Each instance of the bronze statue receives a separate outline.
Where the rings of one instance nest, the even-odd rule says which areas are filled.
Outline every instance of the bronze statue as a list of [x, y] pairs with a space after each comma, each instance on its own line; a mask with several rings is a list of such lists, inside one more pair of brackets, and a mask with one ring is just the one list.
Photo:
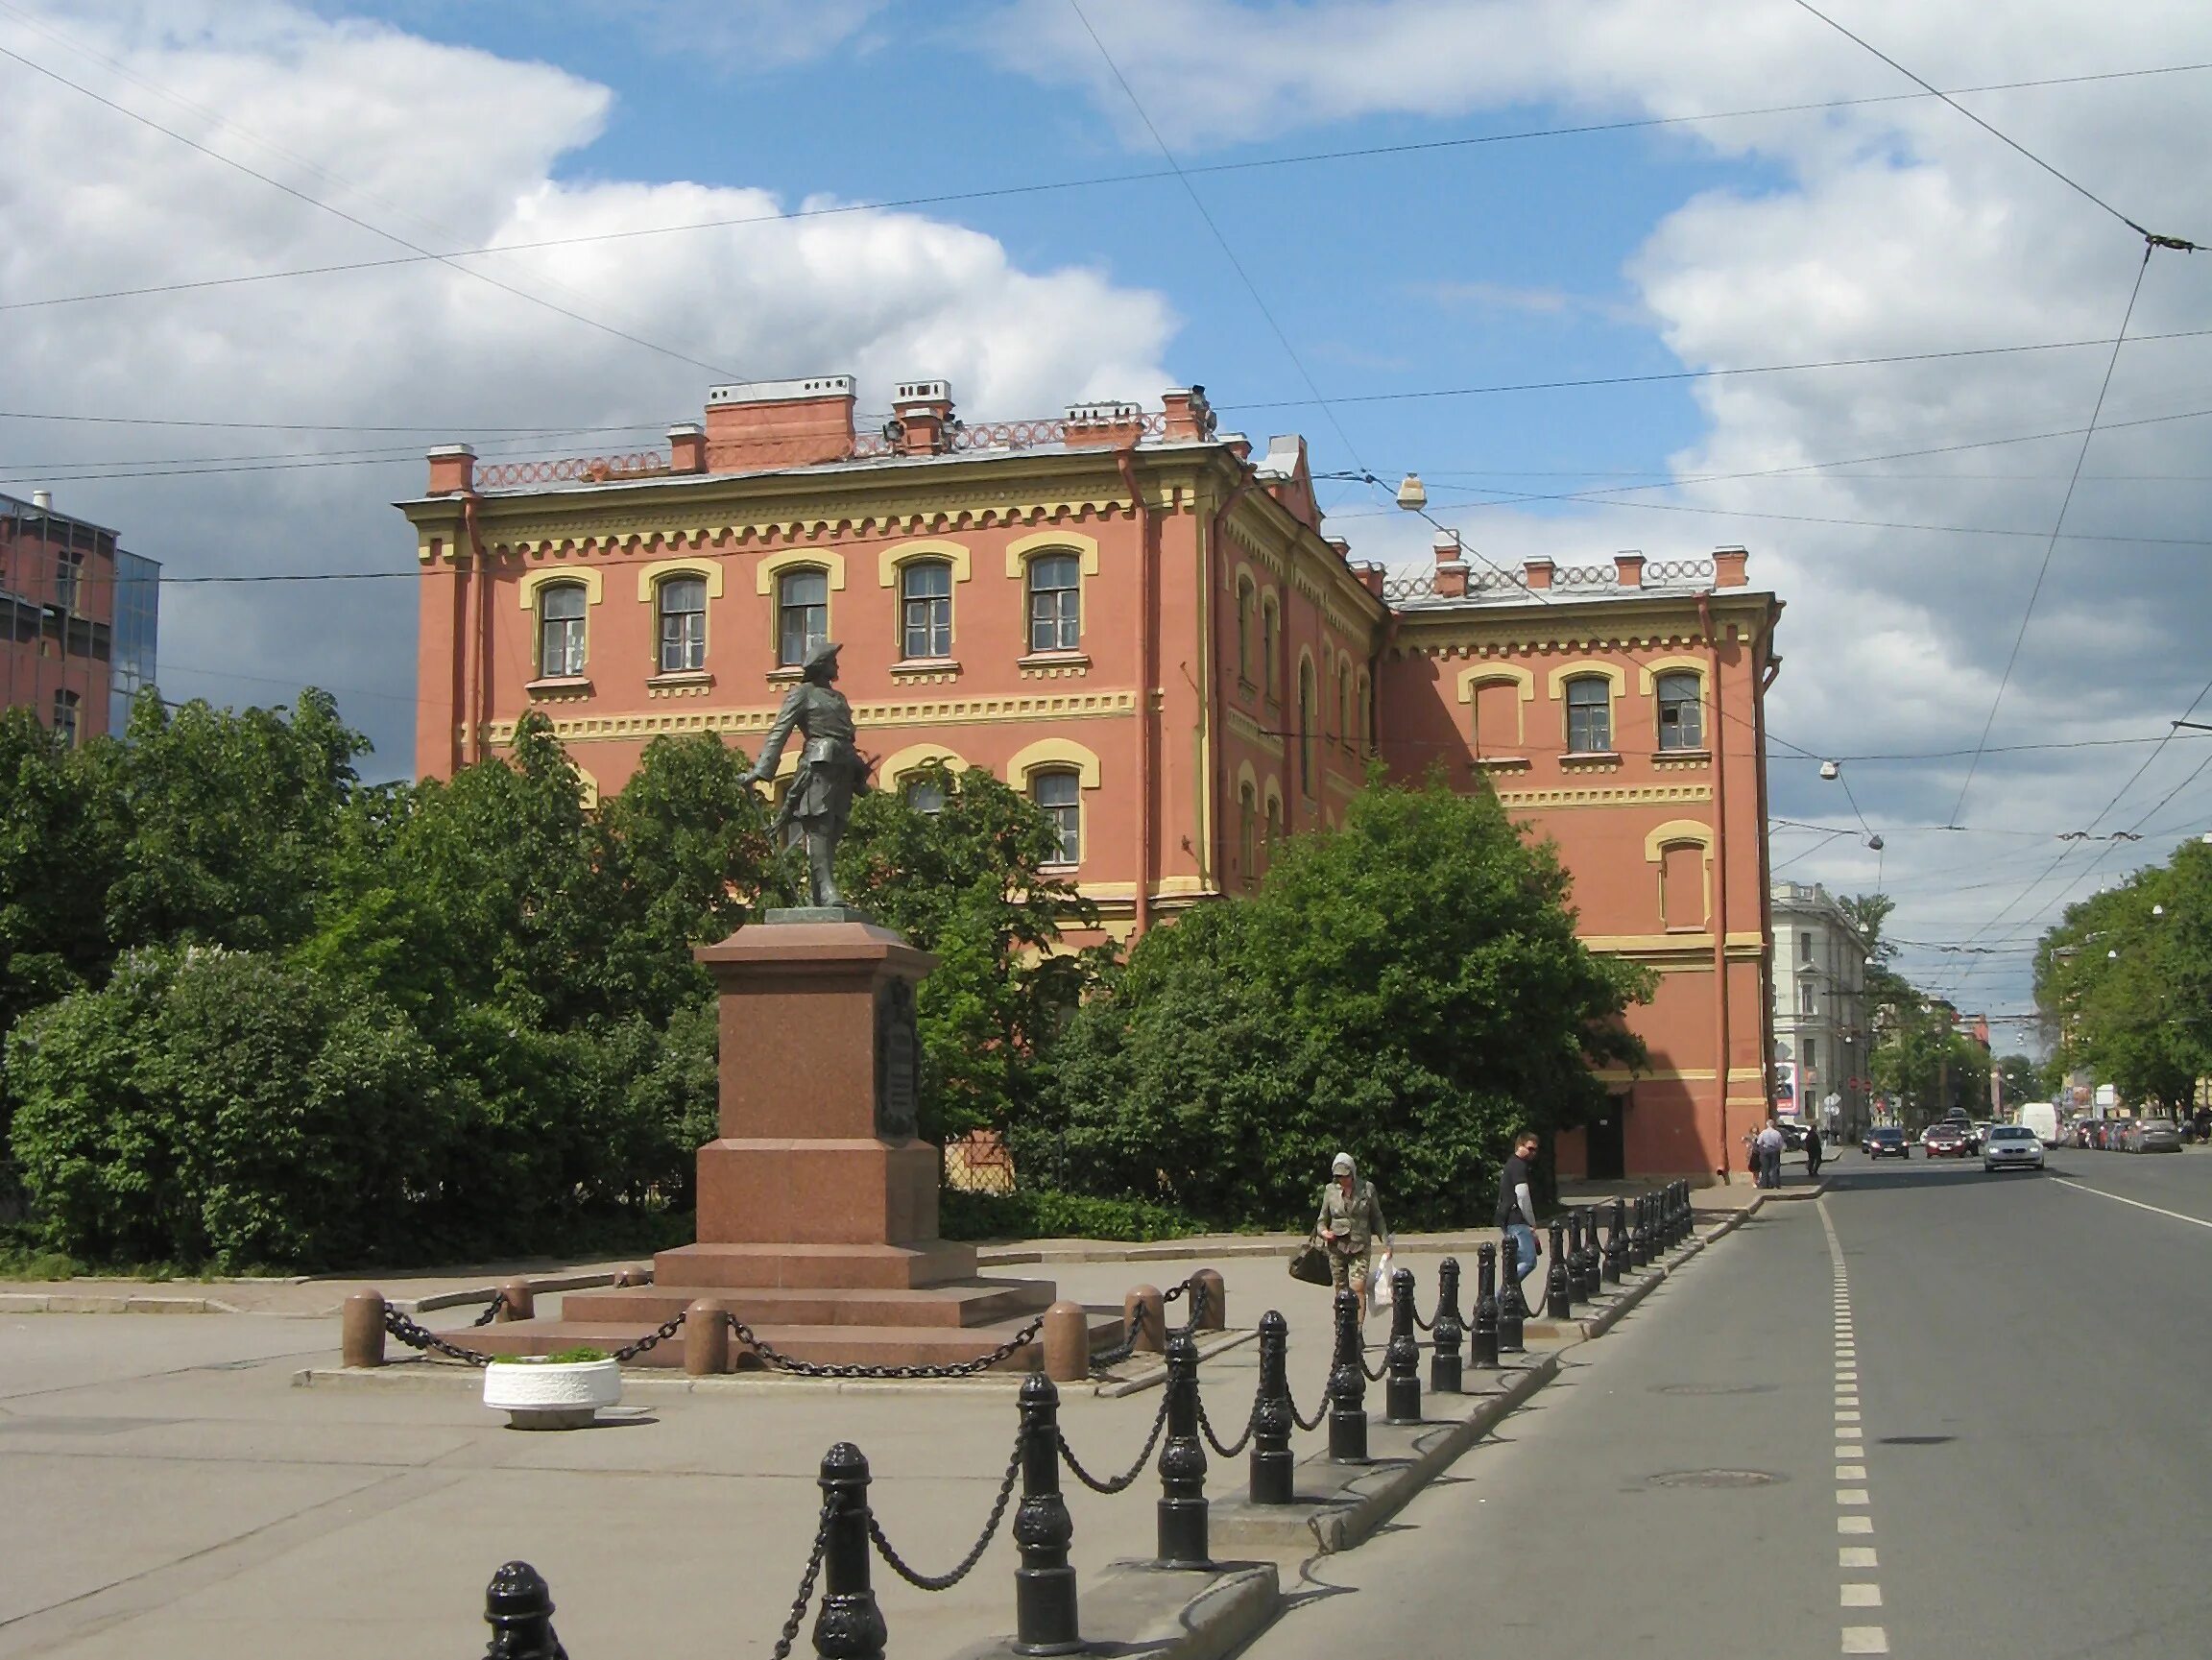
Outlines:
[[840, 645], [830, 641], [818, 647], [805, 662], [801, 683], [790, 690], [745, 782], [757, 782], [773, 778], [789, 736], [795, 728], [805, 740], [801, 758], [787, 793], [770, 827], [774, 835], [795, 821], [804, 831], [813, 905], [830, 908], [841, 904], [833, 869], [836, 846], [847, 830], [854, 796], [866, 790], [869, 767], [855, 749], [854, 722], [848, 699], [834, 688]]

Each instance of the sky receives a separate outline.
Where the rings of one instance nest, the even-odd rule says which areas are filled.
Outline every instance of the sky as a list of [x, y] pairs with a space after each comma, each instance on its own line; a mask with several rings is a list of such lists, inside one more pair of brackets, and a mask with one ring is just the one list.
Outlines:
[[[651, 446], [720, 380], [854, 373], [863, 411], [886, 408], [894, 379], [945, 376], [967, 419], [1009, 419], [1203, 382], [1229, 429], [1305, 433], [1319, 471], [1424, 476], [1434, 513], [1490, 561], [1694, 558], [1737, 543], [1786, 606], [1768, 713], [1776, 878], [1892, 895], [1905, 973], [2025, 1045], [2032, 941], [2064, 907], [2212, 828], [2212, 736], [2170, 724], [2212, 712], [2212, 253], [2147, 250], [2143, 230], [2212, 244], [2212, 10], [2198, 0], [1996, 0], [1974, 8], [1870, 0], [0, 0], [0, 489], [108, 525], [164, 567], [160, 685], [168, 697], [271, 704], [321, 684], [374, 743], [371, 777], [407, 772], [414, 718], [413, 543], [392, 502], [420, 493], [426, 446], [465, 439], [489, 459]], [[1358, 556], [1425, 564], [1430, 531], [1371, 485], [1336, 482], [1324, 502]]]

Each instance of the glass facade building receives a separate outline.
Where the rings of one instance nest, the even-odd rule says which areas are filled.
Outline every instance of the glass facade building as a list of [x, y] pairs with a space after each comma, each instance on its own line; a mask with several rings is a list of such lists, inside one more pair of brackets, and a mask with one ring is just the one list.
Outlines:
[[120, 737], [127, 730], [131, 707], [139, 691], [156, 683], [160, 565], [157, 562], [119, 550], [115, 554], [115, 582], [111, 642], [108, 732]]

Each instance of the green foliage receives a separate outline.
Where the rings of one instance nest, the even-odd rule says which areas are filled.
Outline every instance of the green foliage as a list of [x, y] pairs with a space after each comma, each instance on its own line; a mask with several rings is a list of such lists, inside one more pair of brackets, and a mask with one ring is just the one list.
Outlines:
[[2037, 946], [2034, 993], [2057, 1071], [2082, 1071], [2116, 1088], [2123, 1098], [2178, 1115], [2193, 1106], [2199, 1078], [2212, 1073], [2212, 847], [2193, 839], [2181, 845], [2165, 865], [2139, 871], [2126, 882], [2071, 906]]
[[935, 786], [945, 804], [936, 813], [918, 812], [893, 792], [873, 792], [856, 803], [850, 835], [840, 850], [839, 882], [847, 899], [939, 956], [939, 966], [921, 986], [917, 1014], [925, 1064], [920, 1133], [937, 1141], [983, 1126], [1004, 1130], [1033, 1114], [1038, 1099], [1040, 1058], [1112, 952], [1111, 948], [1059, 950], [1064, 929], [1095, 927], [1096, 912], [1070, 881], [1046, 870], [1059, 846], [1051, 822], [1026, 798], [979, 767], [954, 774], [938, 764], [907, 777]]
[[1913, 993], [1870, 1058], [1870, 1073], [1877, 1088], [1901, 1103], [1904, 1120], [1909, 1126], [1938, 1119], [1951, 1107], [1961, 1106], [1977, 1116], [1984, 1114], [1988, 1097], [1989, 1050], [1955, 1026], [1956, 1013], [1947, 1002], [1930, 1002]]
[[1580, 1123], [1605, 1099], [1592, 1064], [1640, 1064], [1644, 1048], [1621, 1022], [1629, 1004], [1650, 995], [1648, 972], [1590, 953], [1575, 937], [1566, 876], [1550, 846], [1526, 843], [1492, 794], [1460, 795], [1434, 780], [1420, 789], [1371, 783], [1351, 805], [1341, 830], [1304, 832], [1282, 845], [1256, 897], [1196, 911], [1142, 939], [1110, 987], [1074, 1016], [1056, 1052], [1046, 1110], [1016, 1130], [1017, 1166], [1065, 1168], [1069, 1183], [1098, 1193], [1165, 1200], [1198, 1215], [1302, 1226], [1335, 1149], [1352, 1149], [1385, 1195], [1389, 1215], [1402, 1225], [1459, 1221], [1487, 1213], [1508, 1134], [1523, 1122], [1546, 1132]]
[[90, 1258], [206, 1260], [231, 1266], [358, 1263], [389, 1258], [401, 1244], [412, 1194], [428, 1186], [460, 1126], [433, 1053], [389, 1006], [345, 996], [325, 978], [261, 954], [188, 946], [133, 952], [103, 990], [79, 992], [20, 1022], [8, 1043], [9, 1080], [19, 1100], [12, 1141], [48, 1245]]
[[2012, 1054], [2002, 1057], [1998, 1064], [2002, 1086], [2002, 1100], [2008, 1109], [2025, 1102], [2049, 1098], [2041, 1082], [2039, 1069], [2032, 1058], [2024, 1054]]
[[64, 747], [27, 707], [0, 710], [0, 1032], [24, 1011], [103, 976], [110, 957], [105, 919], [105, 895], [115, 877], [122, 843], [120, 796], [111, 779], [87, 752]]
[[1065, 1238], [1141, 1241], [1184, 1237], [1204, 1231], [1202, 1222], [1189, 1214], [1165, 1203], [1068, 1192], [1055, 1188], [1025, 1185], [1013, 1194], [985, 1194], [947, 1189], [940, 1197], [940, 1225], [943, 1238], [970, 1240]]

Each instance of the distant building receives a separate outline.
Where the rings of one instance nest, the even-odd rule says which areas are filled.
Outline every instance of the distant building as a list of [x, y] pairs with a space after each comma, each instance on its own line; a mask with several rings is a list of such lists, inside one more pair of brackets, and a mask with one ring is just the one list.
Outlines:
[[674, 427], [667, 450], [592, 460], [489, 464], [459, 445], [431, 451], [427, 493], [405, 503], [421, 564], [417, 773], [435, 778], [507, 748], [525, 710], [543, 711], [594, 789], [619, 790], [653, 735], [711, 731], [755, 751], [811, 646], [831, 638], [876, 781], [927, 808], [918, 767], [983, 765], [1027, 793], [1058, 823], [1066, 866], [1118, 939], [1256, 883], [1282, 835], [1336, 825], [1375, 758], [1399, 779], [1488, 780], [1514, 816], [1559, 846], [1587, 943], [1656, 968], [1659, 997], [1630, 1017], [1651, 1051], [1647, 1070], [1609, 1077], [1617, 1105], [1590, 1133], [1562, 1138], [1566, 1172], [1711, 1175], [1766, 1103], [1767, 1005], [1763, 704], [1780, 603], [1747, 586], [1743, 549], [1671, 564], [1625, 553], [1580, 570], [1535, 559], [1501, 573], [1444, 537], [1431, 570], [1396, 582], [1324, 531], [1303, 439], [1219, 434], [1202, 388], [1169, 390], [1157, 412], [1108, 400], [1026, 422], [963, 423], [944, 381], [902, 383], [889, 420], [856, 424], [849, 375], [713, 389], [702, 423]]
[[45, 492], [27, 502], [0, 494], [0, 706], [32, 708], [43, 724], [66, 734], [74, 744], [122, 728], [131, 696], [156, 677], [159, 565], [118, 549], [115, 532], [54, 511]]
[[[1773, 883], [1770, 900], [1774, 944], [1773, 1014], [1776, 1106], [1794, 1108], [1807, 1119], [1855, 1136], [1869, 1120], [1871, 1030], [1865, 993], [1866, 939], [1840, 905], [1820, 884]], [[1838, 1099], [1832, 1113], [1825, 1106], [1831, 1095]]]

